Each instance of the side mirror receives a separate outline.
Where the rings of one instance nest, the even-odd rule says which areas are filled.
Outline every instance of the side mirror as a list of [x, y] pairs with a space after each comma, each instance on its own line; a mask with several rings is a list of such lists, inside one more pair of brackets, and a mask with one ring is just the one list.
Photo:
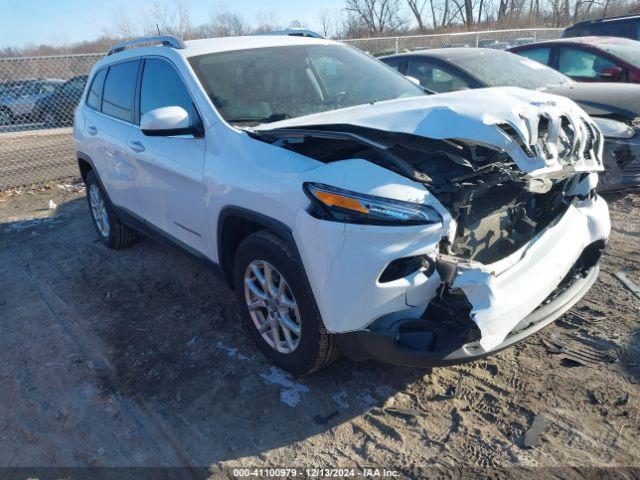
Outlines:
[[193, 135], [197, 136], [201, 134], [200, 128], [192, 125], [190, 121], [188, 112], [184, 108], [177, 106], [172, 106], [168, 107], [164, 107], [152, 110], [143, 115], [140, 122], [140, 126], [143, 134], [147, 136], [166, 136]]
[[605, 68], [598, 72], [597, 77], [600, 79], [611, 81], [616, 81], [620, 79], [624, 70], [620, 67], [612, 67], [610, 68]]

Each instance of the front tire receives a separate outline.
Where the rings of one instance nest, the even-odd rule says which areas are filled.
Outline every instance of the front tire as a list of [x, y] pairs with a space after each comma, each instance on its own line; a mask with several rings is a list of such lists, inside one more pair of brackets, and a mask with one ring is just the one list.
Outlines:
[[128, 246], [135, 242], [136, 238], [136, 231], [125, 225], [118, 219], [108, 198], [98, 180], [96, 175], [92, 169], [87, 175], [85, 181], [88, 202], [95, 229], [101, 242], [111, 249], [118, 249]]
[[300, 264], [291, 248], [278, 237], [265, 230], [249, 235], [241, 244], [236, 254], [234, 265], [234, 283], [239, 306], [249, 332], [264, 355], [280, 368], [296, 375], [305, 375], [319, 370], [330, 363], [337, 357], [338, 349], [335, 336], [326, 330]]

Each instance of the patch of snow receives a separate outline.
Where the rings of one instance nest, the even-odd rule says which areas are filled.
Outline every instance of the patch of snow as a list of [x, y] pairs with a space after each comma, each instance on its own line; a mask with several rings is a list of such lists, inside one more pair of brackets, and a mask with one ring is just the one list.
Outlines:
[[348, 393], [344, 388], [336, 393], [331, 397], [332, 399], [340, 408], [344, 409], [348, 409], [350, 405], [347, 401]]
[[306, 393], [310, 392], [309, 387], [297, 382], [292, 379], [291, 375], [275, 367], [271, 367], [270, 373], [266, 374], [259, 374], [267, 385], [277, 385], [281, 386], [280, 397], [281, 402], [293, 408], [297, 406], [301, 401], [301, 393]]
[[216, 348], [220, 349], [226, 352], [229, 357], [243, 361], [250, 360], [252, 357], [243, 354], [239, 352], [237, 348], [227, 347], [221, 342], [217, 342]]
[[8, 230], [17, 232], [25, 230], [29, 228], [44, 225], [50, 226], [61, 222], [61, 220], [56, 217], [44, 217], [23, 221], [6, 223], [5, 225]]

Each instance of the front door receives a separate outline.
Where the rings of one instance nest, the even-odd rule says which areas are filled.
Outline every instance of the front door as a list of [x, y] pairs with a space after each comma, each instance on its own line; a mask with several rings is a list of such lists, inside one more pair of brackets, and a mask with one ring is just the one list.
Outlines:
[[[143, 216], [152, 226], [160, 229], [190, 247], [207, 256], [211, 256], [205, 211], [205, 189], [203, 181], [205, 150], [205, 138], [192, 135], [164, 136], [146, 136], [137, 125], [129, 138], [129, 148], [136, 157], [141, 174], [137, 186], [142, 203]], [[140, 90], [140, 119], [145, 113], [158, 108], [172, 106], [182, 107], [188, 112], [193, 125], [200, 124], [201, 120], [190, 93], [177, 70], [168, 60], [153, 57], [144, 60]]]

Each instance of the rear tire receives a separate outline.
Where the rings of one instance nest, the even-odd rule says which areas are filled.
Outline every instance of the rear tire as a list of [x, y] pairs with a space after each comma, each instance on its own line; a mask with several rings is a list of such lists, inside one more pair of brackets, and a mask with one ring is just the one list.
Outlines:
[[96, 175], [93, 170], [86, 175], [85, 182], [89, 207], [94, 226], [101, 242], [110, 248], [115, 249], [123, 248], [132, 244], [136, 241], [137, 232], [121, 222], [115, 213], [113, 207], [98, 180]]
[[[264, 355], [280, 368], [296, 375], [303, 375], [318, 371], [333, 361], [339, 355], [335, 335], [328, 332], [324, 326], [314, 298], [297, 257], [289, 246], [277, 236], [265, 230], [252, 234], [243, 241], [237, 251], [234, 264], [234, 283], [239, 307], [250, 334]], [[268, 283], [265, 279], [267, 270], [274, 280]], [[280, 293], [268, 294], [276, 289]], [[273, 285], [273, 290], [265, 285]], [[259, 324], [266, 330], [261, 331]], [[246, 285], [251, 282], [251, 289]]]

